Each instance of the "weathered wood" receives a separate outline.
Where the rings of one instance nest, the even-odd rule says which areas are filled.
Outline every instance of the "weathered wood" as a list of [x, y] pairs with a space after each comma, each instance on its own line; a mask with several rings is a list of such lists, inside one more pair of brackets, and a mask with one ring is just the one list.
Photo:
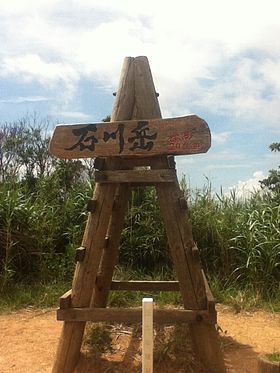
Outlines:
[[[130, 72], [133, 71], [133, 79], [131, 74], [122, 74], [121, 80], [111, 120], [142, 119], [161, 118], [160, 110], [157, 98], [154, 99], [154, 95], [155, 89], [148, 61], [146, 57], [136, 57], [132, 64], [130, 59]], [[92, 304], [96, 307], [106, 307], [108, 295], [110, 290], [114, 267], [117, 261], [119, 244], [128, 197], [129, 190], [128, 185], [122, 184], [119, 188], [118, 196], [115, 200], [115, 207], [112, 214], [108, 234], [111, 238], [108, 249], [104, 249], [100, 266], [98, 278], [97, 277]], [[140, 158], [134, 158], [122, 158], [119, 164], [119, 169], [130, 169], [134, 167], [145, 166], [150, 164], [150, 157]], [[107, 161], [106, 166], [102, 168], [108, 170], [114, 169], [114, 164]], [[122, 71], [126, 71], [126, 60]], [[147, 103], [145, 99], [143, 97], [149, 98]]]
[[161, 118], [161, 112], [153, 79], [148, 59], [144, 56], [139, 56], [135, 58], [134, 65], [135, 99], [132, 118], [141, 119]]
[[90, 199], [87, 203], [87, 204], [86, 208], [88, 212], [94, 213], [96, 210], [97, 204], [97, 200], [93, 199]]
[[49, 147], [49, 151], [54, 155], [64, 159], [101, 157], [114, 156], [151, 156], [165, 154], [183, 155], [192, 154], [205, 153], [210, 148], [211, 142], [211, 138], [209, 128], [206, 122], [202, 119], [195, 115], [168, 119], [135, 120], [129, 121], [87, 124], [57, 125], [54, 131]]
[[[74, 322], [83, 322], [87, 321], [98, 322], [121, 322], [136, 323], [141, 322], [142, 314], [142, 308], [71, 308], [69, 309], [57, 310], [57, 319], [61, 321]], [[204, 310], [162, 309], [154, 309], [154, 321], [157, 323], [162, 323], [169, 324], [185, 322], [188, 323], [198, 323], [203, 321], [208, 322], [208, 312]]]
[[209, 324], [205, 322], [192, 323], [189, 325], [190, 333], [194, 350], [209, 373], [226, 373], [225, 365], [221, 348], [221, 344], [218, 333], [216, 329], [214, 323], [213, 325], [210, 320]]
[[65, 293], [65, 294], [60, 297], [59, 302], [60, 309], [67, 309], [71, 307], [72, 307], [71, 296], [72, 292], [71, 288], [70, 290]]
[[125, 57], [121, 72], [117, 94], [114, 103], [112, 112], [111, 121], [118, 121], [129, 120], [132, 118], [134, 105], [135, 95], [135, 78], [134, 80], [135, 71], [134, 73], [135, 58], [131, 57]]
[[127, 208], [130, 189], [128, 185], [120, 185], [116, 193], [114, 201], [114, 206], [107, 234], [110, 236], [108, 246], [104, 248], [96, 282], [93, 297], [91, 303], [94, 307], [106, 307], [108, 297], [112, 279], [114, 268], [117, 262], [119, 252], [120, 238], [123, 227], [125, 214]]
[[261, 373], [280, 373], [280, 362], [275, 362], [269, 361], [266, 357], [262, 356], [259, 356], [258, 359], [258, 372]]
[[104, 168], [105, 162], [105, 158], [100, 157], [96, 157], [94, 160], [94, 169], [101, 170]]
[[[88, 319], [99, 320], [119, 321], [141, 320], [141, 309], [135, 312], [128, 311], [131, 316], [121, 310], [93, 308], [88, 305], [106, 306], [106, 301], [111, 285], [113, 266], [116, 261], [119, 232], [113, 238], [114, 226], [118, 218], [114, 213], [115, 208], [114, 196], [128, 185], [125, 184], [101, 184], [97, 183], [94, 196], [98, 201], [95, 213], [89, 215], [82, 245], [88, 248], [84, 262], [77, 264], [72, 287], [72, 308], [58, 311], [58, 316], [65, 321], [63, 327], [57, 353], [56, 361], [53, 369], [54, 373], [73, 373], [79, 357], [85, 323]], [[207, 325], [214, 322], [206, 307], [208, 296], [205, 292], [203, 275], [196, 270], [201, 265], [195, 261], [191, 250], [194, 245], [191, 234], [191, 226], [184, 227], [185, 216], [178, 200], [182, 195], [179, 191], [178, 184], [174, 182], [169, 184], [157, 184], [161, 202], [161, 206], [167, 201], [171, 210], [175, 207], [175, 212], [171, 213], [171, 217], [167, 219], [167, 212], [162, 213], [165, 217], [165, 224], [171, 221], [174, 233], [167, 235], [173, 237], [173, 259], [177, 272], [184, 303], [186, 310], [156, 310], [158, 321], [166, 323], [183, 322], [189, 322], [194, 346], [209, 372], [225, 372], [217, 334], [214, 325]], [[124, 63], [119, 88], [112, 115], [112, 122], [126, 121], [132, 118], [139, 119], [161, 118], [160, 111], [147, 59], [143, 57], [134, 58], [127, 58]], [[122, 158], [117, 153], [115, 158], [106, 158], [98, 168], [104, 170], [111, 170], [123, 168], [137, 166], [131, 158]], [[165, 156], [158, 160], [149, 156], [154, 170], [161, 169], [175, 168], [171, 158]], [[169, 140], [170, 147], [181, 147], [182, 140], [178, 139], [177, 135]], [[102, 269], [110, 268], [107, 276], [97, 276], [98, 268], [101, 274]], [[114, 135], [108, 131], [106, 143], [114, 142]], [[107, 248], [103, 248], [106, 235], [110, 237]], [[114, 127], [113, 131], [118, 139], [120, 127]], [[196, 276], [203, 281], [203, 286], [196, 284]], [[113, 244], [112, 260], [110, 260], [110, 248]], [[150, 164], [140, 158], [138, 163]], [[114, 156], [115, 152], [109, 152], [108, 157]], [[176, 243], [174, 239], [176, 237], [180, 240]], [[168, 187], [175, 184], [176, 188]], [[144, 152], [138, 156], [143, 157]], [[175, 218], [175, 224], [171, 219]], [[193, 270], [192, 265], [197, 266]], [[93, 292], [94, 282], [96, 285]], [[193, 310], [191, 304], [195, 305]]]
[[217, 321], [217, 313], [215, 307], [215, 302], [216, 304], [214, 297], [210, 288], [206, 277], [203, 268], [202, 270], [202, 274], [205, 286], [207, 301], [207, 308], [210, 314], [212, 314], [216, 319], [216, 323]]
[[84, 260], [86, 252], [86, 248], [84, 247], [80, 247], [76, 249], [75, 257], [75, 261], [78, 262], [82, 262]]
[[[114, 203], [113, 197], [117, 189], [117, 184], [111, 185], [103, 185], [97, 184], [95, 189], [94, 196], [99, 201], [95, 214], [89, 214], [83, 241], [83, 246], [87, 246], [88, 252], [84, 261], [77, 264], [73, 281], [73, 305], [77, 307], [84, 307], [90, 304], [93, 294], [93, 285], [95, 282], [103, 245]], [[78, 323], [68, 322], [64, 322], [53, 369], [53, 373], [73, 373], [76, 366], [80, 355], [80, 350], [85, 326], [85, 322]], [[134, 58], [127, 57], [124, 62], [121, 74], [118, 93], [115, 102], [112, 114], [112, 121], [119, 121], [131, 119], [133, 109], [134, 95]], [[110, 163], [110, 169], [119, 167], [119, 161], [109, 159], [104, 163]], [[94, 241], [98, 237], [97, 242]]]
[[[164, 221], [170, 249], [174, 265], [178, 278], [185, 308], [192, 309], [206, 309], [206, 295], [200, 265], [193, 260], [191, 249], [195, 247], [190, 226], [186, 219], [185, 212], [181, 210], [178, 200], [181, 196], [181, 192], [177, 182], [168, 184], [157, 184], [156, 188], [161, 211]], [[155, 160], [151, 167], [154, 169], [165, 168], [167, 165], [167, 160], [165, 156], [160, 159]]]
[[[157, 184], [156, 187], [161, 211], [164, 221], [171, 253], [174, 265], [178, 278], [181, 292], [185, 309], [195, 309], [199, 308], [206, 309], [207, 305], [207, 300], [206, 291], [199, 261], [194, 260], [191, 249], [195, 246], [192, 235], [191, 226], [187, 221], [184, 211], [180, 208], [180, 204], [176, 203], [181, 196], [181, 192], [178, 183], [174, 184]], [[213, 315], [209, 315], [211, 325], [203, 321], [190, 324], [190, 331], [194, 348], [209, 373], [225, 373], [226, 371], [220, 344], [218, 334], [213, 323], [216, 319]], [[168, 159], [163, 157], [154, 161], [152, 168], [165, 168], [168, 163]]]
[[[133, 71], [133, 79], [131, 74], [122, 74], [120, 86], [115, 103], [111, 120], [142, 119], [161, 118], [160, 110], [157, 98], [154, 99], [154, 95], [155, 89], [148, 61], [146, 57], [136, 57], [130, 65], [130, 72]], [[108, 295], [110, 290], [114, 267], [117, 261], [119, 244], [128, 197], [129, 190], [128, 185], [122, 184], [119, 187], [118, 198], [115, 198], [115, 207], [113, 211], [107, 235], [111, 236], [109, 247], [103, 250], [102, 258], [99, 270], [99, 274], [96, 281], [94, 295], [92, 301], [93, 307], [106, 307]], [[121, 158], [119, 165], [119, 169], [130, 169], [134, 167], [145, 166], [150, 165], [150, 157], [140, 158]], [[110, 170], [115, 168], [113, 163], [106, 161], [106, 165], [102, 169]], [[122, 71], [126, 71], [126, 60]], [[142, 99], [144, 97], [148, 98], [148, 102]], [[137, 69], [134, 68], [137, 64]]]
[[179, 291], [179, 282], [177, 281], [120, 281], [114, 280], [111, 284], [111, 290], [120, 291], [174, 291]]
[[[76, 264], [76, 268], [72, 285], [72, 305], [75, 307], [85, 307], [89, 306], [92, 295], [93, 285], [95, 281], [108, 225], [113, 205], [113, 199], [112, 197], [115, 193], [115, 184], [101, 185], [97, 184], [95, 190], [95, 197], [99, 202], [95, 214], [89, 214], [88, 220], [83, 239], [82, 246], [87, 248], [86, 254], [84, 260]], [[65, 322], [63, 326], [61, 336], [58, 347], [55, 363], [53, 369], [53, 373], [64, 373], [73, 372], [79, 358], [81, 345], [84, 332], [85, 322], [77, 323], [69, 322]]]
[[194, 261], [200, 263], [200, 258], [199, 251], [196, 245], [194, 246], [193, 246], [191, 250]]
[[140, 182], [147, 183], [168, 183], [176, 181], [176, 171], [168, 169], [166, 170], [150, 170], [142, 169], [140, 170], [132, 170], [100, 171], [95, 171], [95, 181], [99, 183], [142, 183]]
[[187, 210], [188, 209], [188, 205], [186, 199], [183, 197], [179, 197], [178, 201], [179, 201], [180, 208], [183, 210]]

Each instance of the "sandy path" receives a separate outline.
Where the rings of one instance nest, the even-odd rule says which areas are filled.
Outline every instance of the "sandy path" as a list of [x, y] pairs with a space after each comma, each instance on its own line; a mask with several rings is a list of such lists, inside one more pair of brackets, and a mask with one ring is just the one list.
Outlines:
[[[52, 365], [61, 327], [61, 323], [55, 320], [55, 310], [36, 310], [29, 309], [6, 314], [0, 314], [0, 373], [42, 373], [51, 372]], [[219, 318], [219, 324], [223, 332], [221, 332], [223, 342], [225, 349], [225, 357], [228, 368], [228, 372], [235, 373], [255, 373], [257, 357], [258, 353], [266, 353], [276, 351], [280, 351], [280, 315], [260, 311], [252, 313], [247, 313], [243, 312], [236, 314], [232, 313], [226, 306], [218, 306]], [[107, 372], [122, 372], [122, 370], [110, 370]], [[102, 368], [98, 368], [98, 373], [102, 373]], [[118, 369], [122, 369], [120, 363]]]

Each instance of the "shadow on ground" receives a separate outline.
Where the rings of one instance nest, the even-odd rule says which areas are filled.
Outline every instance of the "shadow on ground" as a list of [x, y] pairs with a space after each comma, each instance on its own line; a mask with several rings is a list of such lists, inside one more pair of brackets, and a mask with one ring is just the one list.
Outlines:
[[258, 371], [257, 365], [258, 353], [249, 345], [239, 343], [235, 339], [230, 336], [225, 335], [221, 335], [221, 342], [223, 347], [224, 353], [224, 357], [227, 369], [227, 372], [232, 373], [257, 373]]
[[[93, 353], [86, 349], [84, 349], [78, 365], [76, 369], [76, 373], [106, 373], [136, 373], [141, 372], [141, 329], [139, 326], [127, 327], [121, 326], [113, 335], [112, 342], [113, 352], [109, 352], [101, 354]], [[156, 327], [155, 331], [154, 354], [154, 373], [186, 373], [207, 373], [207, 371], [195, 357], [193, 353], [190, 341], [189, 330], [187, 324], [183, 324], [178, 326], [168, 326]]]

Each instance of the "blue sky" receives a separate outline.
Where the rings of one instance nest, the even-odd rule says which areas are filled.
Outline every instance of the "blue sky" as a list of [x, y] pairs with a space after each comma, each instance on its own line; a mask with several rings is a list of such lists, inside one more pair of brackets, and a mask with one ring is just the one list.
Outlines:
[[47, 0], [0, 0], [0, 42], [0, 105], [1, 123], [15, 121], [29, 113], [37, 112], [42, 118], [47, 117], [54, 123], [97, 122], [111, 113], [113, 100], [112, 92], [116, 91], [121, 67], [125, 56], [148, 56], [164, 118], [194, 113], [208, 121], [212, 134], [212, 147], [206, 155], [176, 157], [179, 176], [185, 174], [193, 187], [201, 187], [208, 177], [217, 191], [222, 185], [225, 191], [234, 186], [239, 190], [256, 188], [259, 180], [266, 176], [269, 169], [276, 168], [279, 163], [279, 154], [269, 153], [268, 144], [280, 140], [280, 4], [278, 0], [259, 1], [191, 0], [176, 0], [165, 2], [160, 0], [135, 2], [127, 0], [71, 0], [67, 1]]

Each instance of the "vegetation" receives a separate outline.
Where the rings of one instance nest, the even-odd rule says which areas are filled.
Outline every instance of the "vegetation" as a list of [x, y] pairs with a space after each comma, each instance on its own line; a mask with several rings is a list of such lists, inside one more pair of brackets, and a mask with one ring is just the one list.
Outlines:
[[[267, 178], [261, 181], [261, 183], [262, 187], [268, 189], [271, 193], [274, 198], [278, 199], [278, 203], [279, 202], [280, 188], [280, 167], [279, 165], [277, 170], [274, 169], [269, 171], [269, 174]], [[280, 143], [272, 143], [269, 147], [271, 151], [276, 152], [280, 152]]]
[[273, 352], [275, 353], [267, 354], [265, 356], [269, 361], [274, 362], [280, 362], [280, 352]]
[[[53, 284], [54, 288], [70, 283], [73, 273], [75, 248], [80, 245], [87, 215], [85, 206], [93, 191], [93, 184], [91, 180], [93, 172], [92, 162], [58, 160], [50, 156], [46, 148], [49, 140], [48, 122], [35, 117], [22, 119], [16, 123], [0, 125], [0, 291], [8, 305], [12, 298], [11, 287], [15, 293], [24, 286], [27, 293], [25, 305], [29, 302], [28, 292], [34, 294], [39, 283], [42, 290]], [[233, 191], [230, 195], [213, 193], [209, 184], [202, 190], [190, 190], [183, 179], [182, 186], [189, 203], [189, 213], [193, 228], [194, 237], [200, 250], [202, 263], [216, 295], [220, 299], [224, 300], [226, 293], [228, 302], [232, 296], [239, 305], [247, 294], [253, 294], [253, 299], [274, 301], [280, 293], [280, 205], [280, 181], [279, 170], [271, 170], [268, 178], [261, 182], [263, 190], [244, 200], [238, 199]], [[137, 189], [133, 191], [122, 237], [120, 256], [120, 269], [116, 272], [117, 277], [172, 279], [174, 275], [168, 253], [167, 241], [156, 200], [156, 193], [152, 187], [144, 190]], [[113, 293], [110, 300], [113, 304], [120, 304], [124, 295]], [[168, 294], [164, 301], [179, 302], [178, 297]], [[37, 304], [44, 304], [44, 296], [39, 292]], [[271, 151], [279, 151], [279, 142], [271, 145]], [[51, 297], [45, 296], [46, 303], [50, 302]]]
[[112, 343], [112, 339], [110, 331], [105, 323], [88, 323], [86, 332], [85, 345], [91, 352], [98, 354], [100, 354], [113, 351]]

